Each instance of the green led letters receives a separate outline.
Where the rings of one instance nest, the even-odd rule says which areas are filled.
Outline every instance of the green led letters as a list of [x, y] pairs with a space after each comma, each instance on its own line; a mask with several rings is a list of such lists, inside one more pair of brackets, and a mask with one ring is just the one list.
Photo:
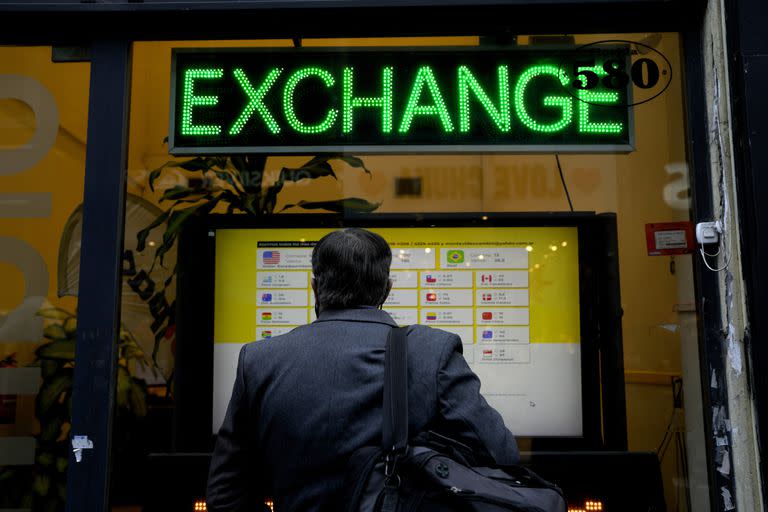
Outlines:
[[509, 88], [509, 75], [508, 66], [499, 66], [497, 70], [499, 97], [499, 105], [498, 110], [467, 66], [458, 66], [459, 123], [459, 131], [466, 134], [470, 129], [470, 116], [469, 95], [470, 89], [501, 132], [508, 133], [511, 128], [511, 122]]
[[240, 133], [242, 129], [255, 110], [259, 113], [271, 133], [276, 134], [280, 133], [280, 127], [262, 100], [283, 71], [281, 68], [272, 68], [257, 89], [254, 89], [245, 73], [241, 68], [234, 69], [234, 75], [241, 87], [248, 97], [248, 103], [229, 131], [229, 135], [236, 135]]
[[[416, 75], [399, 129], [400, 134], [404, 134], [408, 132], [415, 115], [437, 115], [441, 122], [445, 133], [452, 132], [454, 128], [444, 101], [432, 69], [430, 66], [421, 66]], [[433, 105], [418, 105], [425, 84], [433, 100]]]
[[343, 133], [351, 133], [353, 128], [353, 109], [362, 107], [375, 108], [381, 108], [382, 112], [382, 133], [391, 133], [393, 124], [393, 67], [384, 67], [382, 71], [382, 97], [354, 97], [354, 67], [346, 67], [343, 69], [342, 90], [342, 129]]
[[[177, 155], [266, 154], [305, 154], [355, 152], [362, 154], [412, 153], [551, 152], [564, 151], [583, 152], [634, 151], [633, 100], [632, 64], [631, 46], [627, 43], [606, 47], [573, 47], [574, 53], [548, 48], [391, 48], [286, 50], [248, 49], [181, 49], [174, 51], [170, 151]], [[659, 89], [645, 92], [652, 98], [664, 91], [663, 75], [644, 80], [652, 65], [644, 62], [638, 82]]]
[[192, 125], [192, 111], [194, 106], [214, 106], [218, 104], [218, 96], [194, 96], [194, 84], [196, 80], [209, 79], [219, 79], [223, 77], [223, 69], [217, 68], [193, 68], [185, 70], [184, 77], [181, 107], [181, 126], [180, 130], [182, 135], [199, 136], [204, 136], [219, 135], [221, 132], [221, 126], [217, 125]]
[[579, 116], [578, 127], [580, 133], [609, 134], [618, 134], [622, 133], [624, 127], [622, 123], [618, 122], [593, 122], [589, 120], [590, 103], [598, 103], [609, 104], [618, 102], [619, 96], [618, 92], [603, 92], [579, 91], [579, 98], [583, 101], [579, 101]]
[[296, 115], [294, 100], [294, 96], [295, 90], [299, 82], [311, 76], [316, 76], [320, 78], [327, 87], [331, 87], [335, 84], [335, 80], [332, 74], [323, 68], [311, 67], [300, 68], [293, 72], [287, 80], [285, 85], [283, 97], [283, 106], [286, 119], [289, 125], [296, 131], [303, 134], [317, 134], [327, 131], [334, 123], [338, 115], [338, 110], [333, 108], [329, 109], [324, 120], [316, 125], [307, 125], [300, 121]]
[[522, 123], [532, 131], [550, 133], [561, 131], [572, 121], [573, 113], [572, 99], [568, 96], [548, 96], [543, 98], [544, 106], [559, 107], [563, 113], [559, 120], [549, 124], [540, 123], [531, 117], [525, 104], [525, 94], [528, 84], [534, 79], [541, 76], [549, 75], [559, 80], [564, 86], [568, 86], [568, 78], [554, 65], [534, 65], [525, 70], [519, 77], [515, 87], [514, 98], [515, 109]]

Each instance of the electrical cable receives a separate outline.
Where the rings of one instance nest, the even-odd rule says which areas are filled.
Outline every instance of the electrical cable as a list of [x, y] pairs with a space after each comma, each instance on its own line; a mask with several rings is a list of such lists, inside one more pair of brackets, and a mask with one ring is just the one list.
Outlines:
[[[706, 257], [707, 253], [706, 254], [702, 246], [700, 246], [700, 254], [701, 252], [703, 262], [707, 268], [711, 271], [715, 272], [719, 272], [725, 270], [729, 265], [731, 257], [730, 254], [726, 254], [726, 259], [725, 263], [722, 267], [716, 268], [712, 268], [707, 261]], [[719, 250], [717, 254], [721, 253]]]
[[565, 181], [558, 154], [555, 154], [556, 161], [563, 188], [565, 192], [570, 209], [572, 213], [574, 210], [568, 188]]
[[704, 251], [704, 244], [699, 244], [700, 246], [699, 251], [702, 257], [703, 262], [710, 271], [719, 272], [728, 268], [731, 259], [731, 255], [726, 249], [725, 256], [725, 262], [723, 266], [718, 268], [713, 268], [707, 260], [707, 256], [712, 257], [718, 257], [725, 247], [727, 249], [725, 231], [720, 221], [716, 221], [716, 229], [720, 235], [722, 235], [717, 253], [711, 254]]

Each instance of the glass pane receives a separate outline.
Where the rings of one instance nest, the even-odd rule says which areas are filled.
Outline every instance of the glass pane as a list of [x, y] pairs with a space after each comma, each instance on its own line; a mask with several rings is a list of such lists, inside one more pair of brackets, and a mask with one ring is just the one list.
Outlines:
[[81, 205], [83, 198], [90, 65], [86, 63], [52, 63], [52, 47], [0, 47], [0, 284], [0, 453], [0, 509], [25, 510], [62, 510], [66, 495], [66, 472], [70, 452], [69, 437], [80, 248]]
[[[681, 52], [678, 33], [639, 33], [562, 36], [517, 36], [517, 45], [522, 48], [577, 46], [604, 41], [629, 42], [630, 63], [660, 55], [659, 79], [670, 83], [658, 96], [631, 108], [635, 147], [631, 151], [516, 153], [358, 155], [365, 167], [351, 158], [328, 160], [333, 172], [314, 178], [306, 167], [312, 156], [251, 156], [206, 163], [200, 168], [170, 163], [189, 159], [171, 156], [162, 142], [168, 132], [171, 49], [189, 47], [291, 47], [292, 41], [228, 41], [135, 43], [129, 160], [129, 196], [126, 208], [126, 248], [135, 264], [123, 298], [123, 318], [145, 354], [152, 354], [148, 367], [133, 374], [147, 383], [147, 415], [137, 423], [126, 422], [122, 440], [131, 439], [133, 444], [116, 444], [115, 473], [122, 475], [112, 501], [115, 505], [142, 507], [141, 499], [131, 491], [140, 480], [140, 468], [149, 467], [158, 474], [175, 463], [153, 454], [190, 451], [185, 434], [197, 426], [173, 424], [173, 415], [180, 415], [172, 381], [185, 370], [176, 366], [176, 324], [181, 330], [184, 317], [172, 317], [176, 280], [164, 287], [174, 271], [178, 246], [168, 237], [164, 264], [151, 267], [156, 249], [163, 247], [166, 223], [149, 232], [143, 252], [133, 238], [181, 197], [194, 201], [175, 205], [176, 210], [206, 203], [206, 194], [221, 198], [211, 212], [256, 216], [266, 209], [262, 222], [269, 227], [269, 213], [326, 213], [306, 203], [354, 198], [364, 200], [353, 204], [381, 213], [404, 212], [527, 212], [607, 212], [616, 214], [621, 302], [628, 448], [632, 453], [651, 452], [646, 478], [660, 470], [663, 499], [668, 509], [708, 510], [707, 469], [698, 357], [698, 339], [691, 254], [650, 255], [646, 243], [646, 226], [692, 219], [685, 142]], [[302, 40], [304, 47], [478, 46], [484, 42], [479, 37], [433, 38]], [[284, 183], [273, 202], [257, 208], [247, 194], [261, 200], [285, 169], [303, 168], [308, 178]], [[205, 458], [195, 473], [196, 485], [181, 489], [159, 486], [185, 504], [204, 497]], [[542, 262], [565, 252], [565, 245], [544, 245], [533, 250], [530, 261]], [[488, 347], [472, 335], [465, 343], [465, 357], [480, 361]], [[649, 236], [664, 248], [676, 247], [681, 228], [668, 228], [666, 233]], [[640, 65], [633, 90], [640, 96], [654, 74]], [[568, 498], [573, 511], [587, 508], [586, 499], [603, 500], [599, 494], [587, 496], [576, 493]], [[201, 401], [201, 419], [210, 418], [209, 406], [219, 411], [227, 404]], [[537, 454], [537, 441], [521, 436], [520, 449]], [[228, 185], [217, 171], [237, 174], [238, 184]], [[196, 446], [203, 455], [210, 450], [212, 439], [204, 437]], [[571, 104], [576, 117], [588, 115], [576, 98]], [[204, 244], [185, 248], [204, 259]], [[255, 333], [235, 341], [242, 344], [261, 336]], [[213, 350], [209, 344], [200, 357], [209, 358]], [[209, 367], [204, 378], [218, 379]], [[523, 122], [513, 115], [513, 130]], [[148, 494], [144, 501], [158, 497], [159, 492]], [[232, 386], [224, 377], [220, 387]], [[184, 459], [190, 468], [199, 463]]]

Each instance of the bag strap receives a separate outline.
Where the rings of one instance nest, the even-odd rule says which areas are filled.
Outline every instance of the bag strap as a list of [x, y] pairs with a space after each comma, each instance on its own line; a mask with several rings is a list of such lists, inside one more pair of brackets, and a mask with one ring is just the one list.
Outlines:
[[407, 366], [407, 327], [392, 328], [389, 334], [385, 353], [383, 413], [382, 443], [383, 451], [388, 454], [393, 453], [398, 454], [407, 450], [408, 436]]

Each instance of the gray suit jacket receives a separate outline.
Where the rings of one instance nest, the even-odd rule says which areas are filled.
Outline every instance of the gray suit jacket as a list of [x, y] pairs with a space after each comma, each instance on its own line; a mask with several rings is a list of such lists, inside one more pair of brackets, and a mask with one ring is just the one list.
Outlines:
[[[250, 510], [266, 496], [272, 497], [277, 511], [332, 511], [342, 488], [346, 462], [353, 452], [362, 446], [380, 446], [381, 438], [384, 356], [387, 337], [395, 323], [385, 311], [362, 308], [324, 311], [315, 322], [274, 338], [245, 345], [240, 353], [233, 393], [213, 454], [208, 483], [207, 499], [209, 512]], [[428, 429], [446, 434], [479, 450], [484, 450], [500, 464], [512, 464], [518, 461], [516, 442], [500, 416], [479, 393], [480, 383], [463, 358], [461, 340], [454, 334], [437, 329], [416, 325], [409, 328], [408, 345], [409, 431], [412, 435]]]

